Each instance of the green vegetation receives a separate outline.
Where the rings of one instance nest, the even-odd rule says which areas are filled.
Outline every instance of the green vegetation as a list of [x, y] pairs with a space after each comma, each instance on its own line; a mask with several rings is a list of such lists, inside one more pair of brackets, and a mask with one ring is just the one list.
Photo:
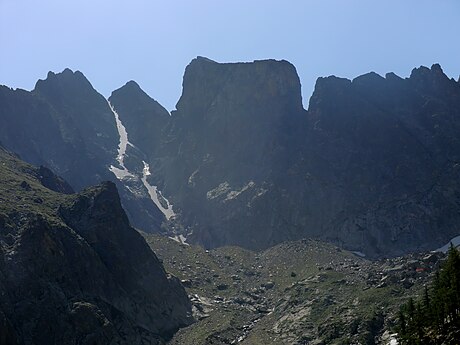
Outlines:
[[402, 344], [414, 345], [421, 344], [454, 344], [458, 344], [460, 337], [460, 254], [452, 245], [449, 251], [447, 260], [436, 274], [433, 282], [430, 288], [426, 287], [422, 296], [415, 301], [411, 297], [399, 312], [399, 335]]
[[20, 227], [30, 217], [34, 218], [38, 216], [48, 220], [51, 223], [62, 223], [56, 214], [58, 207], [71, 197], [51, 190], [43, 186], [36, 176], [38, 169], [18, 159], [6, 151], [0, 148], [0, 221], [5, 222], [5, 226], [16, 227]]

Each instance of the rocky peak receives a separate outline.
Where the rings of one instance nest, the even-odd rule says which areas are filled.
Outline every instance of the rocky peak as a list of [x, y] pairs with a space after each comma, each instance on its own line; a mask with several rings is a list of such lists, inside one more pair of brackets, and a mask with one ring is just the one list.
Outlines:
[[[351, 87], [352, 81], [348, 79], [334, 76], [330, 76], [328, 77], [321, 77], [317, 79], [313, 93], [309, 101], [309, 105], [308, 110], [310, 119], [314, 119], [322, 113], [324, 113], [325, 108], [335, 108], [338, 100], [345, 101]], [[333, 98], [337, 102], [330, 102], [327, 100]]]
[[73, 72], [71, 69], [67, 68], [60, 73], [56, 73], [49, 71], [45, 80], [38, 80], [35, 86], [34, 91], [39, 92], [44, 94], [53, 93], [53, 94], [60, 93], [64, 94], [68, 92], [75, 94], [79, 94], [82, 92], [89, 92], [91, 91], [96, 92], [86, 77], [79, 71]]
[[413, 69], [409, 78], [409, 81], [418, 92], [425, 95], [430, 93], [434, 93], [441, 98], [444, 95], [450, 95], [452, 92], [452, 88], [457, 86], [454, 80], [449, 79], [449, 78], [443, 71], [439, 64], [433, 64], [430, 68], [423, 66]]
[[42, 102], [46, 103], [52, 110], [52, 121], [55, 122], [60, 133], [57, 135], [68, 144], [59, 150], [67, 150], [67, 154], [72, 160], [70, 164], [81, 164], [92, 170], [90, 175], [82, 171], [74, 172], [75, 168], [59, 166], [64, 161], [55, 159], [53, 163], [58, 166], [52, 168], [65, 176], [72, 185], [77, 190], [96, 182], [109, 178], [107, 168], [116, 156], [119, 137], [114, 116], [104, 97], [95, 90], [83, 74], [78, 71], [74, 72], [66, 68], [63, 72], [56, 74], [52, 72], [48, 73], [47, 79], [38, 81], [31, 95]]
[[249, 102], [261, 107], [272, 99], [299, 110], [302, 106], [300, 83], [295, 67], [285, 60], [261, 60], [248, 63], [219, 63], [203, 57], [196, 57], [186, 68], [183, 80], [183, 93], [177, 105], [178, 111], [186, 111], [195, 116], [206, 113], [219, 99], [236, 105], [247, 106]]
[[149, 116], [154, 117], [163, 117], [163, 121], [169, 117], [169, 112], [155, 100], [142, 90], [140, 86], [134, 81], [129, 81], [122, 87], [112, 92], [111, 96], [109, 99], [112, 104], [119, 110], [121, 114], [119, 114], [121, 118], [127, 117], [126, 110], [125, 108], [130, 108], [135, 107], [138, 111], [130, 113], [132, 116], [141, 115], [141, 111], [150, 111]]
[[331, 75], [333, 76], [321, 77], [317, 78], [315, 85], [314, 91], [310, 99], [309, 104], [309, 109], [317, 100], [321, 99], [323, 94], [337, 94], [335, 95], [342, 94], [351, 85], [352, 81], [346, 78], [342, 78]]
[[[117, 157], [120, 136], [117, 128], [114, 114], [106, 99], [96, 91], [81, 72], [66, 69], [60, 73], [50, 72], [45, 80], [38, 81], [35, 89], [31, 92], [20, 90], [13, 91], [5, 87], [0, 88], [0, 119], [3, 124], [0, 128], [0, 137], [5, 147], [17, 153], [29, 163], [45, 166], [64, 177], [76, 191], [105, 180], [116, 180], [116, 176], [109, 170], [110, 166], [118, 164]], [[127, 111], [121, 106], [120, 117], [125, 125], [135, 123], [137, 127], [144, 127], [143, 141], [159, 140], [159, 132], [169, 118], [168, 112], [143, 92], [135, 82], [129, 82], [124, 89], [125, 99], [129, 100], [126, 107]], [[149, 231], [158, 228], [157, 224], [161, 222], [161, 213], [151, 200], [142, 185], [137, 189], [119, 183], [122, 199], [133, 226]], [[141, 174], [143, 167], [142, 161], [130, 162]], [[130, 138], [136, 138], [136, 131], [129, 126], [128, 130]], [[151, 152], [150, 147], [145, 148], [143, 144], [137, 143], [144, 152]], [[146, 153], [139, 153], [140, 160], [146, 160]], [[130, 155], [135, 147], [129, 146], [128, 150]]]
[[123, 89], [126, 90], [130, 90], [134, 92], [140, 92], [145, 94], [136, 81], [132, 80], [129, 80], [124, 86], [119, 89], [114, 91], [115, 92], [116, 92]]
[[354, 85], [358, 85], [362, 87], [365, 87], [378, 86], [385, 82], [385, 78], [374, 72], [370, 72], [353, 79], [352, 82]]
[[439, 63], [436, 63], [431, 66], [431, 71], [438, 74], [444, 74], [443, 70]]
[[121, 121], [127, 130], [129, 141], [142, 151], [144, 156], [148, 157], [153, 155], [154, 151], [158, 148], [162, 130], [166, 125], [170, 117], [169, 113], [162, 105], [145, 93], [135, 81], [130, 81], [122, 87], [112, 92], [109, 101], [118, 114]]
[[390, 72], [385, 74], [385, 79], [389, 80], [390, 81], [401, 81], [404, 79], [402, 78], [394, 73], [395, 72]]

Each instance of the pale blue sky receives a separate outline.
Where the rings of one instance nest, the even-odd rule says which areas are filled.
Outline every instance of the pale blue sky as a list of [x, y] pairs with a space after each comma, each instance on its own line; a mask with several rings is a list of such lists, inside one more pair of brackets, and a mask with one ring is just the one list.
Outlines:
[[198, 54], [220, 62], [245, 61], [268, 58], [285, 59], [295, 64], [302, 83], [304, 104], [307, 105], [317, 77], [331, 75], [351, 78], [370, 71], [382, 74], [392, 71], [402, 76], [408, 76], [413, 67], [439, 62], [448, 75], [457, 79], [460, 73], [460, 0], [360, 0], [290, 0], [279, 1], [265, 0], [162, 0], [90, 0], [0, 0], [0, 84], [28, 89], [32, 89], [37, 79], [44, 79], [49, 70], [58, 72], [67, 67], [84, 73], [96, 89], [106, 96], [129, 80], [136, 80], [144, 90], [169, 110], [173, 109], [180, 95], [182, 78], [185, 66]]

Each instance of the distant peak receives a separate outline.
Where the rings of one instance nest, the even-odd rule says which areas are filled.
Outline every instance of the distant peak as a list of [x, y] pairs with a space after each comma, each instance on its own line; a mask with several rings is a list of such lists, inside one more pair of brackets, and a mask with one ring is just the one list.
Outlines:
[[390, 72], [385, 74], [385, 79], [390, 80], [395, 80], [399, 81], [404, 79], [402, 78], [393, 72]]
[[446, 77], [440, 65], [441, 64], [435, 63], [429, 68], [425, 66], [421, 66], [418, 68], [414, 68], [411, 73], [410, 78], [414, 78], [422, 77], [430, 75], [441, 75], [445, 77]]
[[411, 72], [410, 78], [413, 78], [419, 76], [428, 74], [431, 72], [430, 69], [425, 66], [421, 65], [423, 66], [417, 67], [419, 68], [414, 68]]
[[56, 73], [52, 71], [49, 71], [47, 75], [47, 79], [58, 78], [67, 78], [65, 79], [74, 78], [85, 79], [86, 81], [86, 77], [83, 74], [83, 73], [77, 70], [78, 71], [73, 71], [73, 70], [69, 68], [65, 68], [62, 72]]
[[124, 107], [125, 111], [129, 112], [128, 108], [134, 109], [140, 107], [149, 107], [149, 109], [154, 109], [153, 111], [161, 115], [165, 115], [169, 117], [169, 113], [161, 104], [151, 97], [141, 88], [137, 82], [130, 80], [126, 84], [112, 92], [109, 98], [109, 102], [111, 102], [117, 110]]
[[149, 97], [142, 89], [138, 83], [133, 80], [129, 80], [126, 84], [112, 92], [112, 96], [116, 94], [123, 93], [131, 95], [141, 95]]
[[351, 84], [353, 82], [349, 79], [335, 76], [336, 75], [329, 75], [331, 76], [317, 78], [315, 86], [315, 89], [326, 85], [338, 85], [347, 86]]
[[49, 71], [47, 74], [47, 78], [45, 79], [50, 79], [56, 76], [56, 75], [53, 71]]
[[74, 72], [69, 68], [65, 68], [62, 72], [58, 73], [52, 72], [54, 71], [49, 71], [45, 80], [39, 79], [35, 86], [35, 90], [39, 90], [45, 85], [65, 85], [69, 86], [73, 85], [74, 87], [78, 86], [83, 86], [92, 88], [90, 83], [83, 73], [78, 70]]
[[195, 68], [199, 68], [216, 65], [219, 65], [219, 63], [208, 58], [200, 56], [195, 57], [197, 58], [192, 59], [188, 65], [187, 65], [186, 69]]
[[125, 85], [125, 87], [136, 88], [140, 89], [140, 87], [138, 83], [133, 80], [128, 81]]
[[440, 65], [441, 64], [436, 63], [431, 66], [431, 70], [432, 72], [436, 72], [444, 74], [444, 73]]
[[384, 81], [384, 78], [378, 74], [372, 71], [372, 72], [367, 73], [357, 77], [352, 80], [352, 83], [356, 84], [357, 82], [358, 84], [362, 83], [367, 82], [365, 83], [372, 82], [379, 82]]
[[206, 57], [201, 56], [197, 56], [194, 60], [202, 62], [204, 62], [217, 63], [217, 62], [213, 60]]
[[218, 62], [206, 57], [198, 56], [189, 63], [188, 67], [203, 66], [217, 66], [215, 67], [222, 66], [228, 67], [247, 66], [253, 65], [280, 66], [287, 66], [295, 70], [295, 67], [289, 61], [282, 59], [283, 60], [269, 59], [264, 59], [245, 62]]
[[51, 79], [56, 77], [59, 76], [70, 76], [74, 75], [74, 72], [69, 68], [65, 68], [62, 72], [58, 73], [52, 72], [54, 71], [49, 71], [47, 75], [47, 79]]
[[232, 99], [241, 99], [240, 104], [247, 102], [258, 102], [266, 104], [270, 98], [288, 99], [293, 108], [302, 108], [301, 89], [300, 81], [294, 66], [286, 61], [266, 60], [247, 62], [230, 62], [220, 63], [201, 57], [197, 57], [186, 67], [182, 84], [182, 94], [176, 106], [178, 112], [185, 111], [190, 114], [205, 114], [213, 103], [216, 97], [224, 97], [228, 103]]
[[74, 72], [69, 68], [66, 68], [60, 73], [64, 75], [68, 75], [72, 74], [73, 76]]

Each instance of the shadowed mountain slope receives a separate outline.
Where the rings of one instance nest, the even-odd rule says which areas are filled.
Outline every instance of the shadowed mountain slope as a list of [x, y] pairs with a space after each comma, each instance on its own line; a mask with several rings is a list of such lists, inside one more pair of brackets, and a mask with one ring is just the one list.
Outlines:
[[[62, 194], [62, 180], [48, 173], [46, 183], [41, 180], [42, 170], [28, 165], [0, 148], [0, 342], [8, 344], [116, 344], [135, 343], [162, 344], [180, 327], [192, 322], [190, 302], [178, 279], [167, 274], [159, 261], [140, 235], [130, 226], [121, 205], [115, 185], [109, 181], [76, 194]], [[54, 191], [43, 186], [57, 186]]]
[[14, 90], [0, 85], [0, 117], [2, 124], [0, 131], [0, 140], [5, 147], [19, 155], [24, 160], [32, 164], [45, 166], [63, 177], [77, 191], [109, 179], [116, 183], [120, 192], [123, 205], [133, 225], [146, 231], [159, 231], [163, 216], [148, 195], [139, 178], [134, 178], [126, 183], [117, 179], [109, 169], [111, 165], [117, 166], [117, 151], [120, 139], [114, 114], [106, 99], [94, 89], [81, 72], [67, 69], [60, 73], [49, 72], [46, 79], [37, 81], [34, 91]]

